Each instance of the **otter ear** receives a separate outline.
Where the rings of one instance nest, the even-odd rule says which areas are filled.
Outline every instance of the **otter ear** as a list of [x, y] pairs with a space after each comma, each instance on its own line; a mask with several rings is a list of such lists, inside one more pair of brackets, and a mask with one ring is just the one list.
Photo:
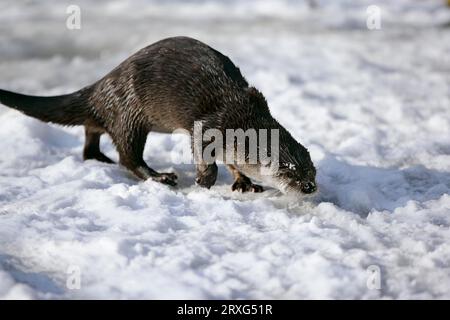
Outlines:
[[259, 108], [268, 109], [267, 101], [266, 100], [262, 93], [255, 88], [256, 87], [250, 87], [248, 88], [247, 89], [248, 96], [249, 98], [250, 104], [258, 107]]

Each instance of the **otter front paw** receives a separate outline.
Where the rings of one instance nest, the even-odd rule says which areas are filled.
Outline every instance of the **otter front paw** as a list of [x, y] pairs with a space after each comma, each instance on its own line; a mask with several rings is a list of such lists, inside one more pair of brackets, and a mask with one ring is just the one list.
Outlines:
[[244, 193], [249, 191], [257, 193], [263, 192], [264, 190], [262, 186], [254, 184], [248, 179], [238, 179], [233, 183], [232, 188], [231, 186], [232, 191], [236, 191], [236, 190]]
[[164, 184], [171, 186], [175, 186], [177, 183], [177, 178], [176, 174], [172, 173], [158, 173], [160, 174], [152, 179], [154, 180]]
[[217, 173], [218, 169], [216, 164], [215, 163], [204, 167], [198, 168], [197, 173], [196, 184], [209, 189], [211, 186], [215, 184], [217, 176]]

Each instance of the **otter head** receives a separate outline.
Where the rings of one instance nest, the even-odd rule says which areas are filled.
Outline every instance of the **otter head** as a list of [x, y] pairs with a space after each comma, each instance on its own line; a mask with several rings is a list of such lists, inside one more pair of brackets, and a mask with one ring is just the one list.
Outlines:
[[307, 149], [293, 138], [290, 133], [271, 116], [264, 96], [256, 89], [252, 87], [248, 91], [250, 104], [255, 111], [256, 116], [254, 122], [260, 122], [259, 127], [274, 129], [278, 130], [279, 136], [276, 145], [272, 145], [272, 133], [269, 134], [270, 148], [268, 144], [267, 147], [272, 150], [269, 154], [278, 154], [278, 160], [276, 164], [272, 163], [267, 166], [260, 163], [255, 167], [250, 166], [240, 167], [242, 171], [250, 176], [254, 175], [258, 179], [263, 180], [285, 193], [295, 193], [312, 194], [317, 190], [316, 177], [316, 170]]
[[318, 188], [316, 182], [316, 170], [307, 149], [300, 144], [288, 134], [287, 136], [280, 135], [280, 140], [278, 156], [278, 161], [271, 160], [268, 164], [259, 163], [255, 165], [239, 165], [238, 167], [241, 172], [250, 177], [263, 181], [285, 193], [290, 194], [313, 194]]
[[317, 190], [316, 177], [316, 170], [307, 149], [299, 143], [286, 131], [285, 134], [280, 136], [279, 157], [278, 166], [271, 170], [270, 179], [273, 185], [285, 193], [293, 193], [312, 194]]
[[280, 165], [272, 177], [272, 179], [279, 188], [286, 193], [295, 192], [300, 192], [304, 194], [313, 194], [317, 189], [317, 185], [315, 180], [316, 170], [311, 160], [308, 152], [305, 148], [301, 146], [303, 150], [299, 151], [296, 159], [301, 161], [280, 162]]

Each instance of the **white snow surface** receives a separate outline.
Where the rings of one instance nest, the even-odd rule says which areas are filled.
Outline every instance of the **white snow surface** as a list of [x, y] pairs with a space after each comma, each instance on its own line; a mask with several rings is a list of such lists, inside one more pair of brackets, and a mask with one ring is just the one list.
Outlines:
[[[450, 12], [440, 0], [318, 1], [315, 9], [303, 1], [65, 1], [0, 1], [0, 88], [44, 96], [71, 92], [97, 80], [138, 49], [168, 36], [183, 35], [199, 38], [232, 58], [252, 85], [264, 92], [273, 115], [310, 151], [318, 170], [319, 193], [312, 197], [288, 197], [271, 188], [262, 194], [242, 194], [230, 192], [231, 177], [221, 165], [217, 184], [208, 191], [194, 185], [194, 166], [173, 164], [188, 143], [184, 137], [150, 133], [144, 159], [157, 170], [174, 170], [179, 176], [179, 186], [173, 189], [151, 181], [139, 182], [123, 168], [94, 161], [82, 162], [81, 153], [84, 140], [82, 127], [67, 128], [40, 122], [0, 105], [0, 299], [104, 298], [109, 299], [218, 299], [369, 299], [450, 298], [450, 26]], [[65, 26], [67, 5], [75, 3], [81, 7], [82, 30], [68, 30]], [[382, 30], [366, 29], [367, 6], [374, 4], [381, 8]], [[117, 161], [117, 155], [109, 138], [102, 139], [102, 150]], [[369, 285], [372, 267], [379, 268], [380, 289]], [[80, 290], [69, 286], [73, 270], [80, 270]]]

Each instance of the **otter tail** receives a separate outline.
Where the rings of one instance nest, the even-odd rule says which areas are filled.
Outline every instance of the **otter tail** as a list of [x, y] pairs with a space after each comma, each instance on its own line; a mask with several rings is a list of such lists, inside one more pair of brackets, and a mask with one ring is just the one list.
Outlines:
[[56, 96], [45, 97], [25, 95], [0, 89], [0, 103], [14, 109], [22, 112], [27, 115], [38, 119], [42, 121], [65, 125], [82, 125], [88, 117], [88, 101], [90, 88], [85, 88], [71, 94]]

